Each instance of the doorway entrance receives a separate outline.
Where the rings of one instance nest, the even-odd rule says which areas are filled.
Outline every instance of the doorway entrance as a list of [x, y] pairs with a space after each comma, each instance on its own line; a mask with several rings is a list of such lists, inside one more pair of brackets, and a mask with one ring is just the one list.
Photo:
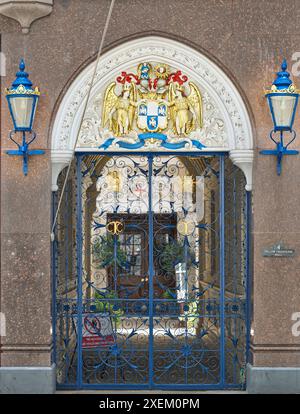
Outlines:
[[[63, 198], [63, 207], [59, 214], [53, 253], [55, 356], [58, 386], [62, 388], [125, 389], [210, 389], [243, 388], [245, 384], [245, 367], [247, 358], [249, 286], [249, 193], [245, 191], [245, 180], [242, 172], [231, 163], [226, 153], [125, 153], [115, 154], [78, 153]], [[61, 189], [65, 173], [62, 171], [59, 181]], [[54, 204], [54, 210], [59, 196], [58, 190]]]

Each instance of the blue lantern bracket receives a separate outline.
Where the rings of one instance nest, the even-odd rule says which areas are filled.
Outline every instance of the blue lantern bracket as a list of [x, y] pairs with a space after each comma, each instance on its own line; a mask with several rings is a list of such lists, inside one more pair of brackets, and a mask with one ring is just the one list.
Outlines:
[[10, 134], [10, 139], [18, 146], [18, 150], [10, 150], [6, 151], [7, 154], [13, 156], [22, 156], [23, 158], [23, 172], [26, 177], [28, 173], [28, 157], [32, 155], [41, 155], [45, 153], [45, 151], [43, 150], [29, 150], [29, 145], [34, 141], [36, 137], [36, 133], [32, 131], [31, 130], [32, 137], [30, 141], [26, 142], [26, 132], [22, 130], [22, 145], [20, 145], [13, 137], [15, 133], [16, 135], [16, 131], [11, 131]]
[[291, 140], [289, 141], [287, 145], [284, 145], [283, 136], [283, 132], [281, 129], [280, 134], [280, 139], [281, 140], [277, 141], [273, 138], [273, 136], [276, 131], [272, 130], [270, 134], [270, 137], [272, 141], [276, 144], [276, 149], [272, 150], [264, 150], [260, 151], [260, 154], [265, 155], [275, 155], [277, 158], [277, 176], [281, 175], [282, 167], [282, 160], [284, 155], [296, 155], [300, 152], [296, 150], [292, 150], [288, 149], [288, 146], [294, 141], [296, 137], [296, 132], [293, 130], [289, 132], [293, 135]]

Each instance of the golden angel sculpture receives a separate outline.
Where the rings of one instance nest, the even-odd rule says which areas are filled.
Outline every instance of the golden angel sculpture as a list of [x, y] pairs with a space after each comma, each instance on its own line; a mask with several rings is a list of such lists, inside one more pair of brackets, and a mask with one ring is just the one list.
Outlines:
[[102, 117], [102, 127], [105, 127], [109, 122], [109, 130], [113, 132], [115, 136], [127, 135], [133, 129], [133, 125], [135, 114], [137, 96], [136, 95], [136, 88], [133, 82], [124, 84], [120, 96], [116, 95], [115, 90], [116, 83], [114, 82], [109, 85], [105, 93]]
[[[132, 131], [147, 133], [163, 133], [168, 136], [168, 131], [172, 133], [173, 138], [187, 137], [191, 132], [203, 126], [202, 99], [199, 89], [193, 82], [188, 82], [188, 77], [179, 70], [173, 72], [168, 65], [160, 63], [156, 65], [145, 61], [139, 65], [136, 73], [121, 72], [114, 82], [107, 87], [104, 98], [102, 116], [102, 128], [108, 127], [109, 131], [113, 133], [115, 137], [126, 136]], [[121, 93], [117, 95], [117, 84], [121, 89]]]
[[173, 132], [179, 136], [183, 135], [186, 136], [197, 127], [202, 128], [203, 124], [202, 111], [202, 99], [198, 88], [193, 82], [189, 82], [190, 93], [187, 97], [185, 94], [185, 90], [183, 86], [176, 82], [172, 82], [169, 87], [169, 104], [170, 108], [169, 115], [172, 125]]

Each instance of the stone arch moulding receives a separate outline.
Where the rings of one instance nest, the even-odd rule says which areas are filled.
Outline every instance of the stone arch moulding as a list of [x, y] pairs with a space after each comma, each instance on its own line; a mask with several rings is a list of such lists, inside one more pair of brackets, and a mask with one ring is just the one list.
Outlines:
[[[234, 84], [218, 66], [201, 53], [179, 42], [164, 38], [151, 36], [127, 42], [105, 53], [100, 59], [90, 97], [88, 108], [93, 105], [95, 110], [95, 102], [102, 96], [107, 85], [119, 75], [121, 71], [137, 66], [141, 62], [153, 61], [167, 64], [180, 70], [199, 85], [200, 90], [206, 93], [210, 103], [214, 106], [222, 123], [227, 143], [208, 147], [209, 151], [228, 151], [231, 159], [244, 173], [246, 180], [246, 190], [252, 191], [253, 139], [251, 124], [248, 112], [241, 96]], [[59, 106], [53, 125], [51, 143], [52, 181], [52, 190], [57, 191], [57, 178], [60, 172], [71, 160], [83, 110], [94, 68], [95, 61], [83, 70], [70, 86]], [[98, 120], [92, 120], [91, 124], [95, 124]]]

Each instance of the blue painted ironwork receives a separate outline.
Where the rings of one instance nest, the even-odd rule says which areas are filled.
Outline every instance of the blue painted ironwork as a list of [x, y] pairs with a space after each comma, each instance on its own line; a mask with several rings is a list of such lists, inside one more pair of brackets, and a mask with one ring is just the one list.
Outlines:
[[251, 192], [247, 191], [245, 195], [245, 206], [246, 216], [245, 214], [246, 222], [246, 307], [247, 305], [246, 322], [247, 325], [246, 330], [247, 334], [246, 343], [246, 353], [247, 363], [249, 363], [250, 349], [251, 330], [252, 310], [251, 294], [252, 288], [252, 279], [251, 274], [252, 276], [251, 263], [251, 236], [250, 238], [251, 232], [251, 216], [252, 204], [251, 206], [252, 201]]
[[[287, 64], [285, 58], [281, 66], [281, 70], [277, 74], [277, 78], [275, 79], [271, 88], [265, 95], [268, 101], [274, 128], [270, 133], [270, 138], [276, 145], [276, 149], [272, 150], [263, 150], [259, 152], [263, 155], [275, 155], [277, 159], [277, 175], [281, 175], [282, 167], [282, 160], [284, 155], [298, 155], [300, 151], [288, 149], [288, 146], [296, 139], [296, 133], [293, 129], [294, 120], [298, 103], [299, 93], [295, 88], [291, 81], [289, 72], [287, 72]], [[291, 98], [294, 98], [291, 109], [291, 116], [285, 121], [288, 123], [282, 123], [282, 118], [277, 119], [278, 114], [275, 112], [273, 100], [280, 97], [284, 100], [287, 100], [287, 107], [289, 102], [291, 102]], [[284, 142], [284, 131], [291, 133], [291, 139], [286, 145]], [[278, 141], [274, 140], [274, 135], [279, 132], [280, 136]], [[280, 111], [284, 111], [287, 109], [283, 107]]]
[[[22, 59], [19, 66], [19, 70], [16, 74], [16, 78], [12, 84], [11, 88], [6, 91], [6, 96], [10, 113], [13, 120], [14, 130], [10, 132], [9, 138], [18, 146], [18, 150], [7, 150], [6, 153], [12, 156], [19, 156], [23, 157], [23, 172], [25, 176], [28, 174], [28, 157], [34, 155], [41, 155], [46, 152], [42, 150], [29, 150], [29, 146], [36, 138], [36, 133], [32, 129], [35, 114], [39, 96], [39, 92], [36, 87], [35, 91], [32, 87], [32, 83], [29, 79], [28, 74], [25, 70], [25, 64], [23, 59]], [[14, 101], [21, 100], [31, 101], [31, 110], [28, 125], [20, 124], [18, 115], [15, 111], [17, 110], [13, 103]], [[22, 135], [22, 143], [20, 144], [13, 138], [15, 134], [20, 132]], [[31, 137], [27, 142], [26, 137], [26, 133], [31, 134]], [[28, 109], [25, 107], [17, 109], [25, 111]]]
[[[55, 324], [57, 319], [56, 301], [57, 281], [56, 269], [57, 271], [56, 261], [57, 243], [54, 239], [51, 245], [51, 260], [52, 274], [51, 287], [52, 299], [51, 304], [52, 326], [52, 330], [53, 346], [51, 356], [51, 364], [56, 363], [55, 359], [57, 354], [56, 349], [56, 328]], [[57, 193], [53, 192], [52, 191], [51, 220], [51, 224], [53, 221], [55, 216], [55, 212], [57, 208]]]
[[250, 194], [245, 191], [245, 180], [240, 170], [230, 163], [225, 163], [225, 198], [224, 202], [225, 206], [225, 260], [225, 359], [226, 363], [225, 372], [225, 384], [235, 384], [239, 382], [244, 388], [246, 383], [245, 372], [245, 368], [248, 356], [250, 331], [250, 257], [250, 227], [251, 201]]
[[219, 205], [219, 247], [220, 251], [219, 258], [219, 262], [220, 270], [219, 275], [220, 279], [219, 283], [220, 289], [220, 311], [219, 309], [220, 315], [220, 384], [223, 389], [225, 381], [225, 249], [225, 188], [224, 177], [225, 171], [224, 158], [220, 156], [219, 163], [219, 193], [220, 191], [219, 198], [220, 198]]
[[[291, 81], [289, 72], [287, 72], [287, 63], [285, 59], [284, 59], [281, 66], [281, 71], [277, 72], [277, 77], [274, 81], [271, 90], [266, 92], [266, 96], [270, 109], [272, 118], [274, 125], [274, 131], [292, 131], [298, 100], [299, 94], [296, 90]], [[292, 110], [292, 116], [291, 116], [288, 124], [284, 125], [279, 124], [278, 120], [275, 113], [273, 103], [273, 97], [280, 97], [287, 98], [294, 97], [295, 99]]]
[[[55, 270], [56, 307], [53, 313], [56, 344], [55, 360], [58, 367], [58, 388], [115, 389], [210, 389], [243, 388], [245, 384], [245, 371], [248, 331], [247, 310], [249, 261], [248, 252], [248, 227], [249, 201], [245, 201], [245, 181], [242, 173], [224, 154], [194, 155], [195, 167], [190, 167], [191, 160], [183, 154], [168, 155], [156, 153], [113, 154], [105, 164], [100, 157], [104, 155], [79, 154], [69, 180], [62, 210], [57, 223], [53, 262]], [[203, 218], [196, 208], [201, 199], [196, 191], [199, 185], [198, 179], [203, 180], [205, 208]], [[191, 226], [187, 234], [178, 226], [181, 219]], [[87, 330], [92, 332], [91, 340], [86, 337]], [[177, 181], [186, 176], [186, 181]]]
[[[106, 150], [113, 144], [117, 144], [121, 148], [129, 150], [136, 150], [145, 147], [146, 141], [149, 140], [156, 140], [160, 141], [160, 147], [169, 149], [170, 150], [179, 150], [184, 148], [189, 142], [185, 140], [176, 143], [168, 142], [167, 135], [161, 133], [149, 132], [145, 132], [147, 133], [142, 133], [138, 135], [138, 142], [132, 143], [114, 138], [109, 138], [98, 148]], [[191, 142], [194, 147], [200, 150], [207, 147], [199, 141], [192, 139]]]
[[26, 140], [26, 134], [24, 130], [22, 133], [22, 143], [21, 145], [13, 139], [13, 135], [15, 134], [15, 131], [11, 131], [9, 136], [12, 141], [18, 146], [18, 150], [8, 150], [7, 149], [6, 154], [13, 156], [19, 156], [23, 157], [23, 173], [26, 177], [28, 173], [28, 157], [34, 155], [41, 155], [45, 153], [45, 151], [43, 150], [36, 150], [38, 149], [30, 150], [28, 149], [29, 145], [35, 140], [36, 136], [36, 135], [32, 130], [32, 138], [27, 143]]
[[[37, 88], [34, 90], [32, 87], [33, 83], [29, 80], [29, 76], [25, 69], [25, 64], [22, 58], [19, 65], [19, 70], [16, 74], [16, 78], [12, 84], [11, 88], [6, 91], [6, 96], [8, 103], [10, 113], [13, 121], [14, 127], [14, 131], [27, 132], [31, 132], [35, 113], [38, 100], [39, 96], [39, 92]], [[14, 101], [21, 98], [32, 102], [32, 104], [29, 121], [28, 125], [23, 125], [19, 123], [19, 118], [15, 112], [15, 108], [13, 106]], [[23, 109], [25, 112], [26, 108]]]
[[[75, 196], [76, 190], [76, 173], [73, 167], [69, 179], [66, 186], [62, 202], [63, 207], [59, 215], [55, 231], [55, 238], [53, 242], [53, 305], [52, 311], [53, 319], [53, 340], [54, 362], [56, 363], [57, 377], [58, 382], [65, 384], [67, 388], [78, 387], [76, 374], [78, 362], [77, 343], [77, 320], [76, 316], [77, 312], [78, 302], [76, 287], [77, 281], [76, 258], [76, 200]], [[66, 169], [61, 174], [58, 181], [59, 186], [59, 190], [54, 197], [54, 205], [53, 218], [56, 210], [58, 201], [65, 177]]]
[[265, 155], [275, 155], [277, 158], [277, 163], [276, 167], [277, 175], [281, 175], [282, 167], [282, 160], [284, 155], [295, 155], [299, 154], [299, 150], [292, 150], [288, 149], [288, 146], [294, 141], [296, 137], [296, 133], [294, 130], [290, 132], [292, 135], [292, 139], [287, 143], [289, 144], [284, 145], [283, 136], [283, 130], [280, 131], [280, 140], [277, 142], [273, 137], [274, 132], [275, 134], [275, 130], [271, 130], [270, 137], [272, 141], [276, 144], [276, 149], [274, 150], [262, 150], [261, 149], [260, 154]]
[[153, 339], [154, 333], [154, 326], [153, 319], [155, 314], [154, 309], [154, 265], [153, 261], [154, 249], [154, 242], [153, 238], [154, 228], [153, 196], [153, 153], [148, 156], [148, 169], [149, 167], [148, 176], [148, 213], [149, 235], [151, 235], [149, 238], [149, 246], [148, 250], [149, 258], [148, 257], [149, 263], [149, 388], [154, 388], [154, 381], [153, 377], [154, 365], [153, 353], [154, 343]]
[[76, 174], [77, 185], [76, 200], [77, 207], [76, 214], [76, 239], [77, 255], [76, 259], [77, 277], [77, 317], [77, 357], [78, 361], [77, 368], [77, 380], [80, 385], [82, 382], [82, 333], [83, 297], [83, 280], [82, 251], [82, 205], [82, 191], [81, 164], [81, 156], [77, 157]]

